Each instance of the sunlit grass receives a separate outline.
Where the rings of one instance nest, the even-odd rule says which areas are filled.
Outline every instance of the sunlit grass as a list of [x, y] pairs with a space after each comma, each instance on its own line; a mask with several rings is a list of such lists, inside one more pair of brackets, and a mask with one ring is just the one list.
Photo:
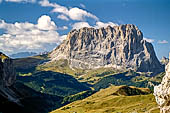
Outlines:
[[125, 96], [123, 95], [115, 95], [115, 92], [120, 88], [123, 86], [111, 86], [111, 87], [101, 90], [98, 92], [85, 99], [76, 101], [63, 107], [52, 112], [53, 113], [119, 113], [117, 112], [126, 113], [130, 113], [134, 112], [141, 113], [147, 112], [154, 113], [159, 113], [159, 110], [154, 97], [152, 94], [142, 95]]

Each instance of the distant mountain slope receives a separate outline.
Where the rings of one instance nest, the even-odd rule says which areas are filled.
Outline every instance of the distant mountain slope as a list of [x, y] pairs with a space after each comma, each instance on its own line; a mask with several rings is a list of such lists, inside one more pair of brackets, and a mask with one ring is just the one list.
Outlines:
[[84, 84], [77, 81], [76, 79], [69, 75], [65, 74], [59, 73], [48, 71], [42, 71], [40, 72], [34, 73], [31, 75], [21, 76], [17, 76], [17, 80], [39, 92], [48, 94], [62, 96], [66, 96], [78, 93], [82, 91], [89, 90], [91, 89], [85, 85]]
[[[149, 89], [141, 88], [142, 89], [138, 88], [125, 86], [110, 86], [109, 88], [100, 90], [100, 91], [92, 95], [85, 99], [76, 101], [58, 109], [50, 113], [69, 113], [67, 112], [74, 113], [134, 113], [132, 112], [141, 113], [147, 112], [150, 113], [158, 113], [159, 111], [158, 107], [152, 94], [148, 94], [150, 93]], [[141, 95], [144, 94], [146, 95]]]
[[[49, 61], [47, 55], [38, 55], [40, 56], [36, 56], [24, 58], [14, 59], [14, 66], [17, 72], [17, 80], [22, 83], [29, 87], [34, 89], [35, 90], [43, 93], [55, 95], [66, 96], [74, 94], [83, 91], [91, 89], [85, 84], [78, 81], [71, 75], [64, 73], [59, 72], [55, 72], [51, 70], [48, 70], [36, 69], [44, 63], [46, 64], [45, 62]], [[54, 65], [51, 67], [55, 67], [58, 65]], [[51, 68], [49, 67], [48, 67], [46, 68]]]
[[15, 68], [17, 72], [24, 73], [31, 73], [35, 71], [36, 71], [36, 67], [39, 65], [44, 63], [45, 62], [49, 61], [48, 56], [47, 54], [43, 54], [45, 55], [40, 55], [29, 57], [23, 58], [13, 59], [14, 65]]
[[[63, 76], [63, 78], [67, 75], [71, 76], [76, 79], [82, 84], [86, 87], [92, 87], [96, 89], [94, 90], [99, 90], [102, 88], [106, 88], [110, 86], [110, 84], [117, 85], [131, 85], [139, 87], [148, 87], [152, 89], [153, 89], [153, 86], [158, 84], [161, 82], [162, 78], [164, 75], [164, 73], [161, 73], [152, 77], [147, 76], [147, 75], [148, 74], [135, 72], [131, 70], [127, 71], [126, 70], [122, 71], [118, 70], [114, 68], [101, 68], [90, 70], [71, 68], [70, 69], [69, 64], [67, 60], [61, 60], [63, 59], [53, 62], [45, 62], [49, 60], [48, 59], [47, 56], [37, 56], [35, 57], [23, 58], [14, 60], [15, 67], [19, 76], [18, 79], [23, 83], [33, 88], [34, 87], [37, 91], [41, 91], [42, 83], [43, 83], [47, 84], [46, 79], [47, 79], [51, 80], [47, 83], [49, 84], [53, 84], [55, 83], [51, 81], [54, 79], [53, 74], [57, 73], [62, 76], [58, 76], [60, 80]], [[52, 89], [57, 89], [52, 86], [48, 86], [49, 90], [48, 92], [46, 89], [44, 93], [49, 93], [50, 90], [52, 91], [53, 90], [53, 94], [57, 93], [61, 95], [62, 93], [59, 91], [58, 93]], [[33, 81], [27, 81], [27, 79]], [[68, 95], [73, 94], [72, 92]], [[44, 77], [40, 79], [39, 77]], [[69, 86], [71, 87], [69, 88], [73, 87], [75, 86]], [[52, 75], [53, 76], [48, 76], [48, 75]], [[65, 91], [64, 96], [65, 94], [67, 95]], [[64, 84], [60, 84], [61, 86]], [[68, 92], [72, 90], [68, 90]], [[58, 83], [57, 88], [59, 85]]]
[[152, 89], [153, 89], [153, 87], [161, 82], [162, 78], [165, 74], [166, 73], [162, 73], [157, 75], [153, 77], [150, 77], [143, 75], [142, 74], [131, 71], [128, 71], [126, 72], [115, 74], [108, 76], [107, 76], [103, 78], [99, 81], [93, 85], [93, 88], [96, 90], [98, 90], [109, 87], [111, 84], [119, 86], [120, 85], [136, 86], [137, 87], [146, 87]]
[[21, 52], [17, 53], [9, 55], [11, 58], [23, 58], [37, 55], [37, 53], [33, 52]]
[[70, 67], [74, 68], [85, 69], [94, 69], [104, 67], [114, 67], [114, 68], [123, 70], [128, 69], [132, 69], [139, 72], [145, 72], [152, 73], [152, 75], [154, 75], [163, 71], [163, 66], [162, 66], [157, 58], [153, 47], [152, 44], [143, 39], [143, 35], [141, 31], [134, 25], [130, 24], [126, 24], [126, 25], [115, 26], [113, 27], [109, 26], [105, 28], [101, 28], [97, 29], [93, 28], [82, 28], [78, 30], [72, 30], [72, 31], [68, 33], [67, 38], [65, 41], [54, 50], [50, 54], [52, 61], [56, 61], [62, 59], [67, 59], [69, 63]]

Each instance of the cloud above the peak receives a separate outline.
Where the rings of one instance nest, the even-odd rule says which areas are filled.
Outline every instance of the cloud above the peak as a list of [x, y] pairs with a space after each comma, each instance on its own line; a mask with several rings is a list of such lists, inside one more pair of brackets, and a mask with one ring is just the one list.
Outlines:
[[62, 20], [69, 21], [69, 18], [66, 16], [62, 14], [60, 15], [58, 15], [57, 18]]
[[69, 11], [69, 17], [73, 20], [81, 20], [81, 21], [85, 20], [85, 17], [94, 18], [92, 19], [98, 20], [98, 18], [94, 15], [84, 10], [80, 9], [76, 7], [75, 8], [71, 8]]
[[161, 44], [168, 44], [168, 41], [166, 40], [159, 40], [158, 43]]
[[73, 24], [72, 27], [74, 29], [79, 29], [85, 27], [94, 28], [98, 29], [103, 27], [106, 28], [108, 26], [113, 26], [111, 27], [118, 26], [118, 24], [111, 22], [106, 22], [106, 23], [98, 21], [98, 23], [97, 21], [95, 25], [91, 25], [87, 22], [78, 22]]
[[106, 23], [98, 21], [98, 23], [97, 21], [95, 26], [93, 27], [98, 28], [104, 27], [104, 28], [108, 26], [113, 26], [111, 27], [116, 26], [118, 26], [118, 24], [112, 22], [108, 22]]
[[[22, 23], [16, 22], [14, 24], [10, 23], [6, 23], [4, 20], [0, 20], [0, 29], [6, 30], [5, 31], [5, 33], [1, 35], [0, 36], [0, 51], [4, 52], [5, 53], [12, 53], [26, 51], [33, 51], [38, 52], [47, 51], [51, 50], [59, 44], [65, 39], [65, 36], [60, 36], [58, 32], [55, 29], [58, 27], [53, 22], [49, 16], [45, 15], [43, 15], [38, 19], [37, 24], [35, 24], [27, 22]], [[46, 22], [44, 24], [40, 26], [39, 24], [42, 24], [42, 22]]]
[[[4, 0], [7, 2], [14, 2], [18, 3], [22, 2], [31, 3], [35, 3], [37, 1], [35, 0]], [[3, 0], [1, 0], [1, 1], [2, 1]]]
[[55, 3], [51, 3], [47, 0], [43, 0], [38, 3], [43, 7], [53, 7], [52, 11], [50, 12], [62, 14], [59, 16], [60, 19], [63, 18], [68, 21], [68, 18], [74, 20], [82, 21], [86, 19], [86, 17], [91, 18], [97, 21], [100, 20], [93, 14], [91, 14], [91, 13], [77, 7], [70, 8], [64, 7], [66, 6], [62, 6], [60, 5]]
[[77, 29], [77, 30], [84, 27], [93, 27], [88, 24], [90, 23], [84, 22], [76, 22], [78, 23], [74, 23], [72, 26], [73, 29]]
[[152, 43], [156, 40], [153, 39], [144, 37], [143, 39], [147, 41], [148, 42]]

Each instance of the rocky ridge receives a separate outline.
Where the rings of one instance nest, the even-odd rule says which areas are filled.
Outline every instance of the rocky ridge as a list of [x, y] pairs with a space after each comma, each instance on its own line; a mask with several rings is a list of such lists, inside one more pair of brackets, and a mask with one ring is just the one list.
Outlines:
[[10, 90], [10, 86], [11, 86], [15, 83], [16, 77], [15, 71], [13, 66], [12, 59], [11, 59], [7, 56], [4, 54], [0, 52], [0, 95], [9, 100], [10, 101], [17, 103], [20, 101], [17, 99], [17, 95], [15, 93], [11, 88]]
[[139, 72], [145, 72], [158, 73], [162, 71], [163, 71], [163, 67], [158, 60], [154, 51], [152, 44], [143, 39], [143, 35], [141, 31], [134, 25], [130, 24], [126, 24], [126, 25], [115, 26], [113, 27], [109, 26], [105, 28], [101, 28], [97, 29], [93, 28], [89, 28], [85, 27], [78, 30], [72, 30], [72, 31], [68, 33], [67, 38], [64, 42], [51, 52], [50, 56], [52, 60], [52, 61], [56, 61], [60, 59], [66, 59], [69, 61], [70, 67], [80, 68], [85, 69], [93, 69], [103, 67], [113, 67], [119, 69], [132, 69]]
[[[154, 87], [154, 93], [156, 101], [158, 104], [160, 108], [160, 113], [169, 113], [170, 111], [170, 81], [169, 83], [170, 79], [170, 60], [169, 62], [166, 66], [165, 71], [166, 71], [166, 75], [164, 76], [160, 85]], [[170, 52], [169, 54], [169, 59], [170, 57]]]

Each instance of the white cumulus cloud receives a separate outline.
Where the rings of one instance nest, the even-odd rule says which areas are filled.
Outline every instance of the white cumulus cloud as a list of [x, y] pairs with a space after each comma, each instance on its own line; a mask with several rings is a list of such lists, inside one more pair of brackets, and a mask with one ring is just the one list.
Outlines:
[[[4, 20], [0, 20], [0, 29], [4, 29], [5, 31], [5, 33], [1, 35], [0, 36], [0, 51], [4, 52], [5, 53], [12, 53], [24, 51], [33, 51], [37, 52], [48, 51], [52, 49], [62, 42], [65, 38], [65, 36], [60, 36], [59, 33], [53, 28], [56, 28], [55, 24], [51, 21], [48, 21], [52, 19], [48, 16], [44, 15], [45, 16], [42, 16], [38, 19], [37, 24], [28, 23], [28, 22], [23, 23], [15, 22], [14, 24], [8, 23], [7, 24]], [[39, 26], [40, 23], [45, 21], [45, 24], [41, 26]], [[47, 18], [39, 22], [43, 17]], [[44, 28], [47, 27], [49, 28]]]
[[89, 23], [87, 22], [78, 22], [73, 24], [72, 27], [74, 29], [79, 29], [85, 27], [95, 28], [98, 29], [102, 27], [106, 28], [108, 26], [115, 27], [113, 26], [118, 26], [118, 24], [112, 22], [108, 22], [106, 23], [98, 21], [98, 23], [97, 21], [95, 25], [89, 25]]
[[159, 40], [158, 43], [161, 44], [167, 44], [169, 42], [166, 40]]
[[4, 0], [7, 2], [15, 2], [19, 3], [20, 2], [24, 2], [35, 3], [37, 1], [35, 0]]
[[85, 20], [85, 17], [89, 17], [94, 19], [97, 20], [99, 19], [94, 15], [84, 10], [80, 9], [76, 7], [75, 8], [71, 8], [69, 11], [69, 17], [73, 20], [82, 20], [80, 21]]
[[62, 14], [60, 15], [58, 15], [57, 18], [60, 18], [58, 19], [69, 21], [69, 18], [66, 16]]
[[147, 41], [148, 42], [153, 43], [154, 41], [154, 39], [144, 37], [143, 39]]
[[67, 30], [69, 28], [67, 26], [63, 26], [56, 29], [60, 30]]
[[95, 20], [99, 20], [95, 15], [91, 14], [91, 13], [79, 8], [75, 7], [68, 9], [70, 8], [65, 7], [55, 3], [51, 3], [47, 0], [43, 0], [39, 2], [40, 5], [44, 7], [53, 7], [53, 8], [52, 12], [59, 13], [63, 14], [61, 15], [65, 15], [67, 16], [71, 19], [73, 20], [77, 20], [81, 21], [85, 20], [85, 17], [87, 17], [91, 18]]
[[111, 27], [116, 26], [118, 26], [118, 24], [112, 22], [108, 22], [106, 23], [98, 21], [98, 23], [97, 21], [95, 26], [93, 27], [98, 28], [104, 27], [104, 28], [108, 26], [113, 26]]
[[50, 20], [52, 19], [48, 16], [45, 15], [41, 16], [38, 20], [38, 24], [37, 25], [39, 29], [44, 30], [56, 30], [57, 27], [53, 21]]
[[85, 27], [92, 27], [86, 22], [79, 22], [75, 23], [72, 25], [73, 29], [79, 29]]

